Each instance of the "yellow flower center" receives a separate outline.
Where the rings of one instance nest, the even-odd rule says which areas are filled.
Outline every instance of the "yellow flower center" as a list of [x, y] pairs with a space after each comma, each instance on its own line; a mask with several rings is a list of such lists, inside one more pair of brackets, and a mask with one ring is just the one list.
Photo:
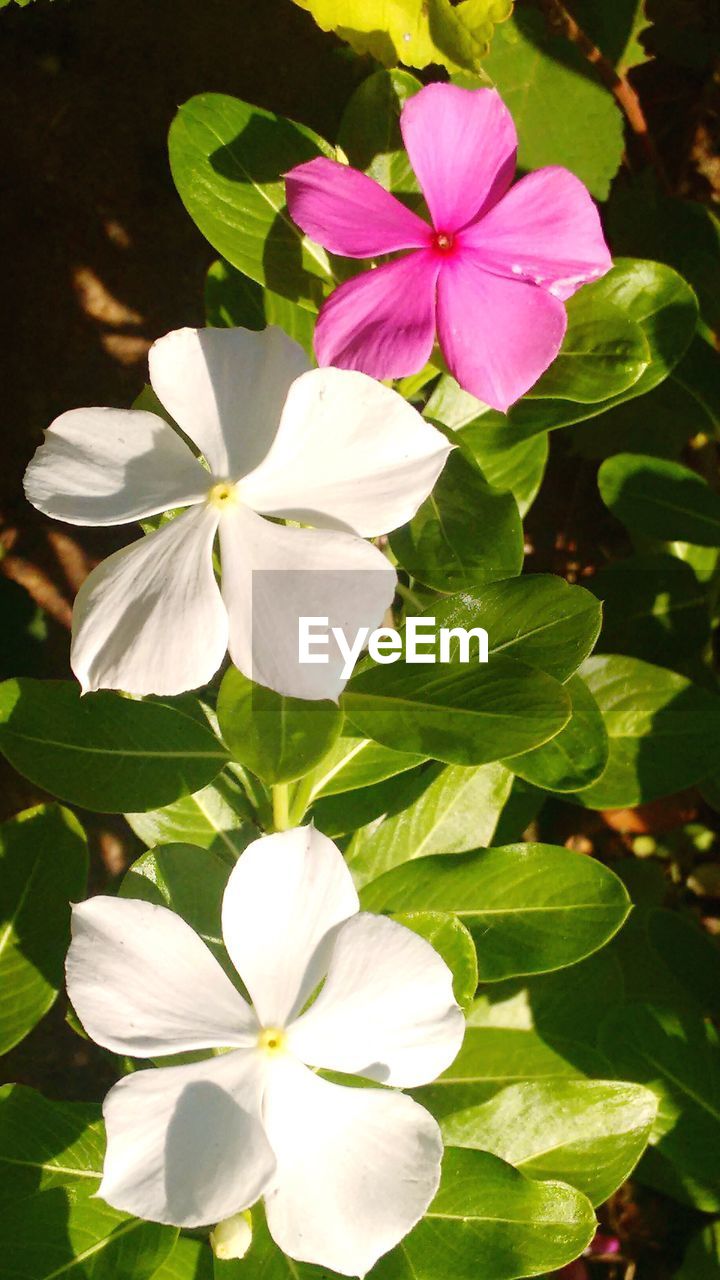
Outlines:
[[213, 485], [209, 491], [208, 496], [209, 503], [219, 509], [223, 509], [239, 500], [238, 489], [238, 485], [230, 481], [222, 481]]
[[259, 1048], [266, 1053], [273, 1055], [281, 1053], [285, 1050], [287, 1039], [287, 1035], [284, 1029], [280, 1027], [269, 1026], [262, 1029], [258, 1037], [257, 1043]]

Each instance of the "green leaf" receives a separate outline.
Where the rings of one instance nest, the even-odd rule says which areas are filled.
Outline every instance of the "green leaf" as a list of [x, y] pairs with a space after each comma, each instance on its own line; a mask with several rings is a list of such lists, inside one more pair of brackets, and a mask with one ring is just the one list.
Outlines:
[[[646, 169], [631, 180], [627, 174], [614, 188], [607, 212], [607, 225], [611, 241], [619, 253], [633, 255], [637, 251], [648, 257], [671, 266], [686, 278], [697, 294], [703, 322], [711, 332], [720, 329], [720, 221], [711, 204], [664, 195], [650, 170]], [[680, 24], [675, 20], [675, 35]], [[653, 6], [657, 12], [658, 5], [656, 0]]]
[[[508, 437], [516, 441], [559, 428], [591, 420], [626, 402], [651, 391], [665, 380], [685, 354], [695, 333], [698, 315], [697, 300], [691, 288], [675, 271], [660, 263], [631, 259], [617, 259], [611, 271], [601, 279], [583, 287], [588, 305], [602, 307], [608, 302], [641, 327], [649, 350], [650, 362], [637, 380], [625, 390], [593, 404], [582, 404], [564, 400], [522, 398], [504, 415], [492, 410], [473, 397], [468, 397], [454, 407], [453, 420], [447, 424], [455, 429], [480, 417], [486, 424], [506, 429]], [[434, 411], [434, 395], [425, 411], [432, 417]]]
[[598, 809], [629, 807], [675, 793], [698, 782], [720, 764], [720, 698], [707, 689], [702, 689], [680, 675], [634, 658], [619, 656], [596, 656], [587, 660], [581, 672], [602, 712], [609, 738], [609, 761], [601, 777], [584, 791], [573, 793], [572, 799], [588, 807]]
[[406, 1276], [421, 1280], [434, 1280], [447, 1274], [448, 1258], [452, 1259], [452, 1280], [510, 1280], [559, 1268], [579, 1255], [593, 1236], [597, 1225], [590, 1203], [580, 1192], [559, 1182], [535, 1182], [489, 1152], [449, 1149], [445, 1154], [439, 1191], [420, 1223], [391, 1254], [387, 1255], [374, 1269], [374, 1280], [395, 1280]]
[[230, 869], [227, 862], [209, 851], [183, 844], [171, 844], [150, 850], [133, 863], [123, 878], [118, 892], [121, 897], [142, 900], [166, 907], [182, 917], [216, 953], [222, 954], [221, 905]]
[[480, 1028], [502, 1028], [538, 1034], [548, 1046], [570, 1042], [592, 1046], [596, 1044], [598, 1028], [604, 1016], [623, 1000], [624, 990], [623, 972], [615, 951], [617, 942], [627, 933], [635, 917], [634, 911], [613, 942], [575, 965], [546, 974], [513, 978], [482, 986], [467, 1016], [469, 1026]]
[[509, 794], [512, 776], [502, 765], [490, 764], [479, 767], [433, 765], [424, 772], [412, 789], [408, 803], [400, 803], [379, 822], [374, 822], [356, 832], [345, 854], [357, 886], [362, 886], [393, 868], [414, 859], [477, 848], [490, 843], [501, 811]]
[[213, 1254], [208, 1245], [202, 1241], [181, 1236], [177, 1241], [172, 1251], [161, 1266], [153, 1275], [152, 1280], [213, 1280]]
[[522, 170], [532, 170], [547, 165], [563, 165], [583, 181], [597, 199], [607, 198], [611, 182], [621, 163], [624, 146], [622, 116], [613, 98], [599, 81], [578, 49], [561, 35], [552, 33], [543, 15], [528, 9], [518, 9], [510, 20], [496, 31], [491, 51], [483, 64], [513, 115], [519, 134], [518, 164]]
[[682, 1017], [648, 1004], [628, 1004], [612, 1013], [602, 1027], [601, 1045], [621, 1077], [647, 1085], [658, 1097], [659, 1110], [650, 1141], [654, 1148], [641, 1167], [640, 1176], [667, 1193], [706, 1212], [720, 1212], [720, 1175], [715, 1152], [720, 1138], [720, 1053], [716, 1031], [700, 1018]]
[[456, 450], [449, 457], [432, 493], [422, 504], [410, 522], [389, 536], [391, 549], [403, 567], [418, 581], [436, 590], [450, 592], [477, 587], [494, 580], [513, 576], [521, 571], [524, 554], [523, 530], [517, 505], [511, 493], [502, 493], [489, 485], [475, 463]]
[[427, 857], [399, 866], [362, 888], [361, 905], [368, 911], [427, 910], [452, 912], [470, 929], [478, 952], [480, 979], [486, 983], [516, 975], [546, 972], [571, 965], [599, 949], [619, 930], [630, 910], [630, 900], [624, 885], [610, 870], [589, 857], [552, 845], [527, 843], [464, 854]]
[[509, 1085], [521, 1081], [553, 1081], [570, 1077], [605, 1076], [612, 1073], [610, 1064], [595, 1048], [570, 1037], [554, 1037], [550, 1040], [537, 1031], [517, 1028], [468, 1026], [462, 1047], [451, 1067], [433, 1084], [413, 1091], [413, 1096], [438, 1118], [480, 1103]]
[[125, 816], [135, 834], [149, 847], [176, 842], [189, 844], [213, 851], [222, 857], [234, 859], [258, 833], [252, 821], [253, 815], [244, 790], [234, 771], [234, 766], [228, 765], [211, 784], [162, 808], [140, 813], [127, 813]]
[[678, 539], [699, 545], [720, 547], [720, 497], [700, 475], [686, 467], [672, 461], [629, 453], [622, 453], [606, 460], [600, 468], [598, 482], [602, 499], [616, 517], [633, 532], [664, 540]]
[[576, 674], [571, 677], [565, 686], [572, 699], [572, 716], [568, 723], [555, 738], [536, 749], [505, 761], [506, 767], [532, 784], [550, 791], [571, 792], [584, 788], [600, 777], [607, 764], [609, 752], [608, 737], [599, 707], [582, 678]]
[[524, 575], [447, 599], [434, 602], [432, 608], [438, 627], [485, 627], [489, 638], [489, 663], [491, 667], [506, 656], [543, 671], [564, 683], [592, 650], [601, 627], [601, 611], [596, 599], [584, 588], [566, 583], [562, 578], [550, 575]]
[[230, 667], [222, 680], [217, 703], [217, 713], [220, 729], [236, 762], [245, 766], [266, 783], [273, 785], [293, 780], [306, 774], [324, 757], [339, 735], [343, 717], [339, 707], [331, 701], [311, 701], [283, 696], [250, 680], [234, 667]]
[[84, 897], [88, 866], [87, 848], [84, 832], [71, 812], [50, 804], [29, 810], [2, 824], [0, 838], [0, 1054], [6, 1053], [36, 1025], [53, 1003], [63, 983], [65, 954], [70, 940], [70, 902]]
[[438, 63], [451, 69], [459, 67], [474, 70], [478, 68], [492, 36], [494, 23], [507, 17], [510, 7], [506, 0], [474, 0], [455, 9], [449, 0], [429, 0], [421, 5], [415, 0], [294, 0], [301, 7], [309, 11], [323, 31], [333, 31], [352, 46], [356, 53], [370, 55], [388, 68], [399, 62], [418, 68]]
[[645, 62], [650, 55], [646, 52], [640, 38], [648, 30], [649, 20], [645, 13], [645, 0], [615, 0], [612, 6], [598, 6], [594, 0], [574, 0], [572, 8], [573, 14], [585, 32], [621, 73]]
[[0, 750], [17, 770], [39, 786], [69, 802], [103, 813], [155, 809], [203, 787], [219, 773], [228, 758], [225, 750], [206, 725], [164, 703], [136, 701], [106, 690], [81, 696], [79, 685], [70, 682], [11, 679], [0, 685]]
[[322, 154], [333, 155], [331, 147], [309, 129], [240, 100], [221, 94], [202, 94], [191, 99], [180, 108], [172, 124], [169, 137], [170, 165], [175, 183], [186, 209], [210, 244], [232, 265], [245, 275], [290, 300], [317, 310], [326, 285], [335, 279], [324, 249], [305, 240], [287, 212], [283, 175], [294, 166]]
[[675, 1280], [720, 1280], [720, 1225], [717, 1221], [710, 1224], [693, 1237], [687, 1249], [680, 1270], [675, 1273]]
[[[466, 425], [458, 434], [458, 446], [476, 461], [489, 483], [496, 489], [510, 491], [515, 499], [521, 516], [525, 516], [536, 496], [543, 478], [548, 454], [548, 436], [540, 434], [528, 439], [516, 441], [505, 427], [491, 424], [480, 419]], [[455, 381], [449, 377], [441, 379], [441, 384]]]
[[527, 394], [530, 399], [560, 399], [580, 403], [597, 403], [627, 390], [636, 383], [650, 362], [650, 348], [640, 325], [608, 300], [598, 298], [596, 289], [583, 288], [567, 301], [568, 329], [558, 356]]
[[479, 1149], [492, 1152], [533, 1179], [565, 1181], [585, 1194], [594, 1206], [603, 1203], [632, 1172], [646, 1146], [657, 1111], [656, 1096], [643, 1086], [607, 1081], [565, 1080], [511, 1085], [486, 1102], [445, 1117], [442, 1126], [444, 1143], [453, 1147]]
[[338, 145], [352, 166], [366, 173], [386, 189], [399, 196], [415, 196], [408, 203], [415, 206], [420, 189], [403, 144], [399, 122], [401, 110], [407, 100], [422, 88], [421, 82], [408, 72], [398, 69], [376, 71], [361, 82], [349, 99], [342, 116], [337, 137]]
[[453, 974], [453, 989], [456, 1001], [464, 1010], [469, 1006], [476, 992], [478, 983], [478, 967], [476, 951], [471, 935], [458, 917], [440, 912], [410, 911], [397, 913], [392, 917], [399, 923], [426, 939], [443, 958]]
[[428, 667], [407, 666], [375, 667], [353, 676], [342, 698], [343, 709], [357, 730], [394, 749], [427, 755], [447, 763], [467, 765], [488, 763], [533, 748], [557, 734], [570, 717], [570, 699], [560, 684], [545, 673], [499, 655], [486, 665], [464, 666], [456, 663], [439, 667], [439, 674], [428, 674]]
[[262, 330], [268, 325], [278, 326], [303, 347], [309, 357], [313, 359], [313, 337], [316, 317], [315, 313], [266, 288], [221, 259], [210, 265], [205, 284], [205, 304], [207, 324], [217, 327], [242, 327], [257, 331]]
[[171, 1250], [177, 1237], [177, 1229], [134, 1219], [113, 1209], [95, 1196], [101, 1175], [104, 1144], [98, 1106], [49, 1102], [32, 1090], [16, 1084], [0, 1090], [0, 1244], [4, 1280], [55, 1280], [60, 1276], [86, 1276], [90, 1265], [93, 1276], [124, 1280], [150, 1280]]
[[321, 762], [316, 766], [311, 775], [312, 782], [311, 799], [344, 793], [366, 787], [414, 768], [425, 760], [425, 756], [396, 751], [366, 738], [352, 736], [346, 731], [337, 739]]
[[599, 571], [592, 581], [592, 590], [603, 603], [603, 625], [599, 646], [604, 651], [648, 660], [658, 665], [672, 667], [700, 653], [710, 638], [710, 622], [707, 595], [690, 566], [670, 554], [633, 556], [610, 564]]

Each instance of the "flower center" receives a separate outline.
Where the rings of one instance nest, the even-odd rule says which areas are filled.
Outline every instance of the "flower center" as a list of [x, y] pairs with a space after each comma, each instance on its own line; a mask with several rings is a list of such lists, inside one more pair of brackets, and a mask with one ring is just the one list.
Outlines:
[[208, 492], [208, 502], [213, 506], [219, 509], [223, 509], [232, 504], [238, 503], [239, 497], [237, 490], [239, 485], [230, 481], [223, 481], [214, 484]]
[[447, 232], [439, 231], [434, 234], [433, 239], [433, 245], [435, 249], [441, 253], [448, 253], [454, 248], [454, 234]]
[[259, 1034], [257, 1044], [259, 1049], [267, 1054], [274, 1055], [281, 1053], [285, 1050], [287, 1038], [285, 1030], [280, 1027], [270, 1026], [262, 1028]]

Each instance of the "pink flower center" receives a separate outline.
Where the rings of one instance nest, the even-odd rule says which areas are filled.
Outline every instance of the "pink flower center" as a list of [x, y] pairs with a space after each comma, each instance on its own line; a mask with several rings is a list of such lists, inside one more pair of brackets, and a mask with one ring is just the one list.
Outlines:
[[432, 240], [433, 246], [440, 253], [446, 254], [452, 251], [454, 246], [454, 235], [449, 232], [439, 231], [434, 233]]

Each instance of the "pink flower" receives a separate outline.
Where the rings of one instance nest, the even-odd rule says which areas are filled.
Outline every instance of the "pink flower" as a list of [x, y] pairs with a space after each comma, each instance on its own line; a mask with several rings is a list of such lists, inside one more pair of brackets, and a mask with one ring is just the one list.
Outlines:
[[462, 387], [501, 412], [528, 390], [557, 355], [567, 324], [564, 302], [581, 285], [606, 273], [612, 265], [597, 211], [584, 185], [566, 169], [551, 166], [529, 174], [509, 190], [515, 168], [517, 137], [511, 115], [494, 89], [469, 90], [438, 83], [427, 86], [406, 102], [400, 118], [403, 139], [429, 209], [432, 225], [413, 213], [375, 181], [348, 166], [320, 157], [293, 169], [286, 177], [288, 206], [294, 221], [312, 238], [333, 253], [354, 258], [373, 257], [407, 249], [413, 252], [339, 285], [322, 307], [314, 334], [318, 364], [360, 370], [379, 379], [404, 376], [419, 371], [431, 356], [436, 330], [447, 365]]

